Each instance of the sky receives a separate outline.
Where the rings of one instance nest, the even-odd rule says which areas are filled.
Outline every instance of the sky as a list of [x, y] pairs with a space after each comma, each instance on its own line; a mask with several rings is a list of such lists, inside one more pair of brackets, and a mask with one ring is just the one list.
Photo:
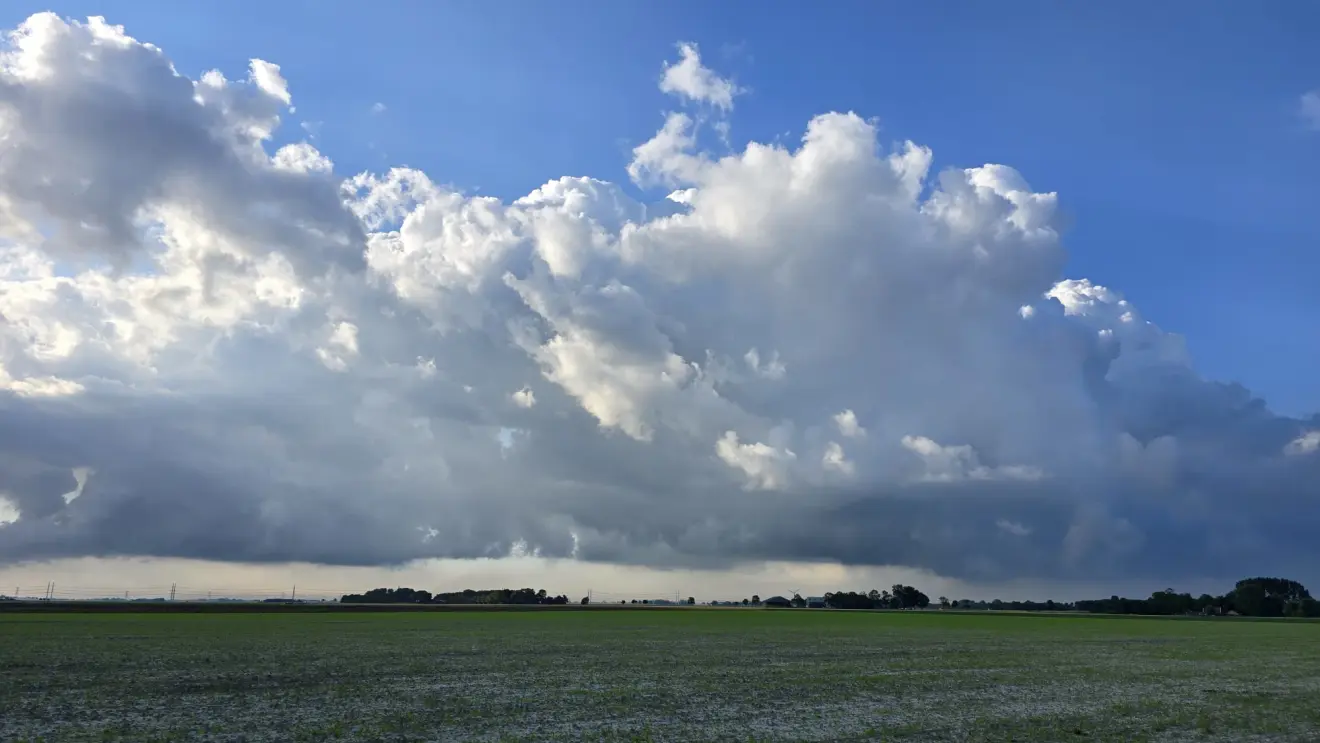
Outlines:
[[433, 3], [133, 3], [6, 4], [0, 26], [12, 30], [0, 66], [0, 585], [96, 586], [319, 586], [331, 592], [407, 580], [437, 591], [484, 579], [560, 590], [722, 596], [913, 583], [968, 597], [1051, 593], [1056, 599], [1175, 586], [1217, 591], [1251, 573], [1315, 576], [1320, 462], [1320, 311], [1316, 166], [1320, 160], [1320, 11], [1306, 4], [837, 3], [808, 12], [743, 4]]

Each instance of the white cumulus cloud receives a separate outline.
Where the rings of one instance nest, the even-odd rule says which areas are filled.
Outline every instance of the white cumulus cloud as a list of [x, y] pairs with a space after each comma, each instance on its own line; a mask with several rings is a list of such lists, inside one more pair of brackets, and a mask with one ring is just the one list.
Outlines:
[[0, 527], [17, 522], [21, 515], [17, 505], [7, 497], [0, 493]]
[[1320, 430], [1315, 430], [1306, 432], [1294, 440], [1288, 443], [1284, 450], [1286, 454], [1299, 456], [1314, 453], [1320, 450]]
[[845, 409], [832, 417], [841, 435], [851, 438], [857, 438], [866, 436], [866, 430], [859, 422], [854, 412], [850, 409]]
[[729, 430], [716, 443], [716, 452], [719, 458], [731, 467], [739, 470], [747, 476], [746, 487], [750, 489], [761, 489], [772, 490], [788, 485], [788, 468], [796, 458], [795, 452], [774, 447], [762, 442], [742, 443], [735, 432]]
[[[911, 141], [884, 147], [875, 121], [853, 112], [824, 112], [806, 122], [797, 143], [742, 142], [718, 157], [697, 147], [694, 118], [673, 113], [623, 166], [634, 180], [666, 187], [641, 199], [602, 179], [562, 176], [514, 200], [464, 194], [411, 167], [347, 174], [308, 142], [272, 145], [298, 88], [273, 64], [255, 62], [234, 81], [215, 70], [190, 80], [158, 49], [97, 18], [82, 23], [38, 13], [15, 30], [0, 63], [0, 487], [9, 523], [0, 532], [0, 563], [98, 555], [363, 565], [528, 554], [593, 562], [702, 567], [769, 560], [912, 566], [963, 579], [1238, 574], [1244, 561], [1281, 574], [1320, 557], [1311, 534], [1320, 524], [1313, 497], [1320, 461], [1313, 453], [1320, 420], [1279, 416], [1241, 387], [1203, 379], [1180, 337], [1149, 321], [1117, 290], [1066, 276], [1058, 197], [1004, 164], [932, 170], [933, 152]], [[663, 78], [670, 91], [728, 113], [738, 89], [684, 47]]]
[[511, 398], [514, 404], [522, 408], [529, 409], [536, 405], [536, 400], [534, 391], [527, 387], [524, 387], [512, 393]]
[[697, 44], [684, 42], [678, 45], [680, 58], [678, 62], [665, 64], [660, 86], [663, 92], [676, 95], [697, 102], [706, 103], [725, 111], [732, 109], [734, 98], [744, 91], [730, 80], [722, 77], [702, 64]]
[[826, 447], [825, 452], [822, 458], [822, 464], [826, 469], [834, 471], [844, 475], [853, 475], [855, 471], [855, 465], [845, 457], [846, 455], [841, 445], [836, 442], [829, 442]]
[[258, 59], [254, 59], [250, 62], [252, 79], [258, 87], [268, 95], [287, 104], [291, 103], [291, 96], [286, 81], [281, 74], [279, 65]]
[[1039, 479], [1045, 475], [1039, 468], [1028, 465], [1011, 465], [992, 467], [982, 464], [976, 451], [969, 445], [943, 446], [928, 438], [920, 436], [904, 436], [901, 441], [902, 446], [917, 455], [923, 463], [923, 471], [918, 478], [923, 480], [946, 482], [966, 480], [1010, 479], [1033, 480]]

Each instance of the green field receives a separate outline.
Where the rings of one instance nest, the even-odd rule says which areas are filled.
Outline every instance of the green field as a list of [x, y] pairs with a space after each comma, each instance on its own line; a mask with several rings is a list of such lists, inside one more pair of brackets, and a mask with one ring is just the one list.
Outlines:
[[0, 614], [0, 741], [377, 741], [575, 741], [956, 740], [964, 741], [1151, 740], [1320, 740], [1320, 624], [971, 614], [661, 609], [629, 611], [199, 614]]

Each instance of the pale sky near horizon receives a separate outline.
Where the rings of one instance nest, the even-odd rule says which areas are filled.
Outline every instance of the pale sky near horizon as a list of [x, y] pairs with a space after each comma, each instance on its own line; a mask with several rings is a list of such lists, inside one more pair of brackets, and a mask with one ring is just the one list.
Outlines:
[[[746, 565], [730, 571], [666, 570], [526, 558], [466, 560], [427, 560], [393, 568], [328, 566], [309, 564], [250, 565], [173, 559], [78, 558], [0, 568], [0, 594], [42, 596], [48, 581], [55, 584], [55, 596], [69, 599], [166, 597], [175, 585], [178, 599], [299, 597], [310, 600], [331, 599], [376, 587], [415, 587], [438, 592], [477, 588], [544, 588], [553, 595], [564, 594], [574, 601], [591, 594], [597, 601], [693, 597], [702, 603], [799, 592], [807, 596], [842, 590], [886, 590], [897, 583], [917, 586], [933, 599], [1071, 600], [1106, 597], [1115, 593], [1144, 596], [1167, 587], [1157, 582], [1013, 581], [991, 584], [974, 584], [945, 578], [927, 571], [898, 567], [851, 567], [835, 564], [768, 563]], [[1195, 594], [1221, 594], [1233, 587], [1207, 578], [1182, 582], [1178, 588]]]
[[1068, 599], [1166, 588], [1221, 593], [1251, 574], [1320, 582], [1320, 382], [1320, 292], [1320, 184], [1320, 10], [1300, 4], [1060, 4], [852, 3], [748, 13], [738, 4], [281, 4], [70, 1], [50, 12], [15, 2], [0, 17], [0, 383], [0, 592], [52, 582], [75, 595], [155, 589], [352, 591], [405, 583], [430, 590], [530, 586], [556, 592], [720, 597], [916, 585], [932, 596]]

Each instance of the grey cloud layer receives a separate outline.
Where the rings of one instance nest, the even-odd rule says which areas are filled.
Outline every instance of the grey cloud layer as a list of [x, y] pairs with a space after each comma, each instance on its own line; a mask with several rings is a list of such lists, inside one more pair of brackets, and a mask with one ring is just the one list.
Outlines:
[[[1149, 323], [1114, 291], [1059, 276], [1064, 261], [1053, 194], [1034, 192], [1013, 169], [997, 165], [930, 173], [931, 152], [913, 143], [881, 149], [875, 125], [851, 113], [817, 116], [795, 149], [754, 143], [719, 157], [704, 152], [697, 121], [675, 112], [626, 168], [641, 183], [670, 184], [671, 197], [641, 204], [610, 182], [562, 177], [511, 203], [457, 193], [408, 168], [344, 179], [308, 144], [266, 149], [292, 97], [276, 65], [254, 60], [248, 81], [179, 77], [162, 52], [97, 19], [83, 24], [39, 14], [11, 35], [0, 71], [0, 480], [0, 561], [106, 554], [359, 564], [526, 553], [658, 566], [714, 566], [769, 558], [922, 566], [956, 578], [1163, 576], [1303, 571], [1317, 556], [1320, 421], [1278, 417], [1243, 389], [1199, 378], [1178, 338]], [[726, 116], [739, 89], [702, 65], [697, 48], [685, 44], [661, 84]]]

